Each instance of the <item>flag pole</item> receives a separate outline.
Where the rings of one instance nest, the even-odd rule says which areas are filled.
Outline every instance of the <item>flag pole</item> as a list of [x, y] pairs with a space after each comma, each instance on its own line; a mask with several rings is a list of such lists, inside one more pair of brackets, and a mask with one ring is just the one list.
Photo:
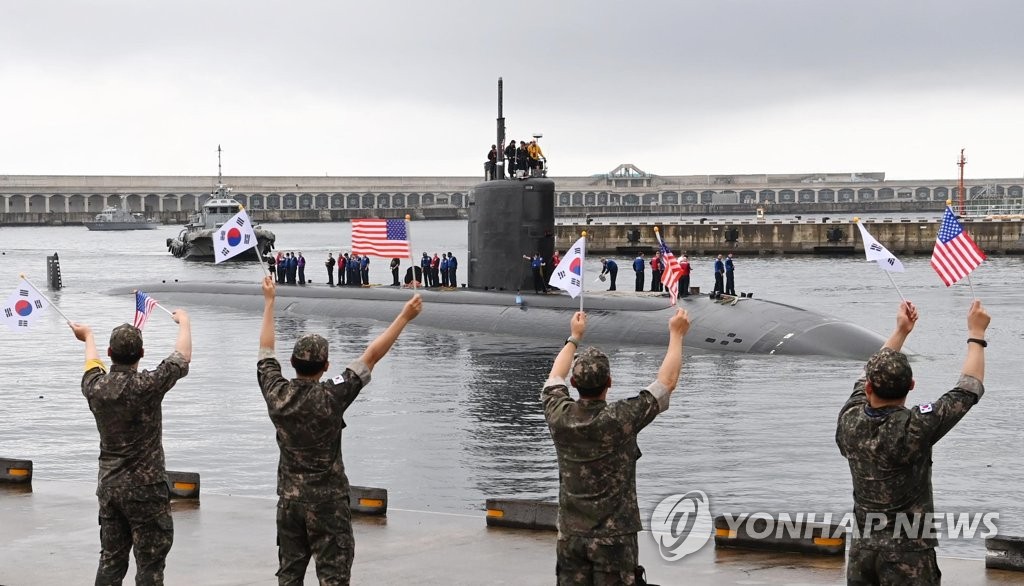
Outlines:
[[[579, 311], [582, 313], [584, 311], [583, 306], [583, 302], [585, 287], [585, 280], [583, 276], [584, 268], [584, 264], [582, 261], [580, 264], [580, 269], [581, 273], [580, 278], [580, 307]], [[586, 245], [585, 240], [587, 233], [585, 230], [581, 232], [581, 237], [584, 238], [584, 242], [583, 259], [587, 258], [586, 257]]]
[[73, 322], [61, 311], [59, 307], [55, 304], [30, 281], [24, 273], [20, 273], [19, 276], [23, 280], [41, 297], [46, 300], [49, 305], [54, 308], [55, 311], [64, 318], [68, 325], [69, 325]]
[[[155, 306], [166, 312], [167, 314], [173, 318], [173, 313], [158, 302], [155, 302]], [[140, 292], [137, 290], [133, 290], [133, 294], [137, 294]]]
[[891, 275], [889, 271], [883, 269], [883, 273], [884, 271], [892, 284], [901, 298], [903, 302], [907, 302], [906, 298], [903, 295], [895, 281]]
[[969, 272], [966, 276], [969, 285], [971, 290], [972, 296], [975, 299], [977, 299], [973, 286], [973, 283], [970, 277], [970, 273]]
[[414, 295], [415, 295], [416, 291], [415, 267], [416, 268], [413, 252], [413, 249], [411, 245], [411, 232], [410, 228], [411, 224], [411, 215], [406, 213], [405, 220], [407, 241], [409, 248], [409, 258], [411, 265], [411, 283]]

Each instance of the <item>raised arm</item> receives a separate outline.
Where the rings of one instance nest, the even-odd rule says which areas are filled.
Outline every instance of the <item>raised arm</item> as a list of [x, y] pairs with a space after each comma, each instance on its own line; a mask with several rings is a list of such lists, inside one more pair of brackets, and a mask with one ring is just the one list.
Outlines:
[[568, 377], [572, 364], [573, 358], [579, 344], [582, 340], [586, 329], [586, 313], [578, 311], [574, 313], [570, 323], [570, 338], [568, 338], [556, 358], [549, 374], [549, 379], [557, 378], [558, 380], [563, 381]]
[[407, 324], [422, 312], [422, 295], [416, 294], [406, 303], [401, 312], [383, 333], [382, 333], [366, 348], [360, 360], [372, 371], [375, 365], [391, 348]]
[[916, 307], [910, 301], [903, 301], [900, 305], [898, 310], [896, 326], [888, 339], [883, 345], [884, 348], [888, 348], [895, 351], [900, 352], [904, 343], [914, 327], [918, 318], [918, 313]]
[[669, 318], [669, 344], [664, 358], [657, 375], [657, 381], [666, 387], [670, 393], [674, 390], [677, 384], [682, 364], [683, 340], [690, 326], [690, 322], [687, 311], [680, 308]]
[[186, 311], [182, 309], [176, 309], [172, 315], [172, 319], [179, 324], [179, 330], [175, 345], [175, 350], [183, 355], [186, 363], [190, 363], [192, 352], [192, 344], [190, 322], [190, 318]]
[[[991, 318], [979, 300], [974, 300], [969, 310], [967, 318], [969, 339], [983, 340]], [[984, 348], [981, 344], [970, 342], [967, 346], [967, 353], [962, 370], [963, 375], [971, 376], [983, 382], [985, 365]]]
[[262, 284], [262, 288], [264, 299], [264, 309], [259, 342], [260, 350], [268, 350], [272, 353], [275, 348], [274, 315], [274, 306], [276, 291], [276, 287], [273, 278], [269, 276], [265, 276]]
[[77, 323], [68, 323], [75, 335], [76, 339], [85, 343], [85, 360], [87, 365], [93, 361], [100, 361], [99, 355], [96, 347], [93, 333], [91, 329], [88, 325]]

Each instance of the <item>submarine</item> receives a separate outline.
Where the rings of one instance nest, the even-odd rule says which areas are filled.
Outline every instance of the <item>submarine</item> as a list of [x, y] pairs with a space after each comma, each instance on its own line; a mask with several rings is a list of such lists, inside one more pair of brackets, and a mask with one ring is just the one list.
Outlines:
[[[571, 316], [578, 308], [578, 302], [566, 294], [521, 296], [517, 292], [532, 289], [532, 277], [521, 270], [523, 251], [534, 252], [550, 259], [555, 249], [554, 222], [555, 182], [545, 176], [500, 178], [483, 181], [468, 192], [468, 279], [463, 288], [452, 290], [422, 289], [424, 308], [415, 325], [461, 332], [474, 332], [523, 337], [557, 344], [566, 337]], [[678, 305], [688, 311], [692, 324], [683, 344], [689, 349], [771, 355], [812, 355], [865, 360], [885, 343], [883, 336], [852, 323], [788, 304], [761, 299], [728, 297], [720, 299], [697, 295], [679, 298]], [[664, 346], [668, 319], [675, 310], [664, 297], [628, 296], [611, 293], [586, 291], [586, 310], [588, 317], [587, 342], [604, 345]], [[390, 322], [411, 295], [410, 289], [381, 287], [281, 288], [277, 291], [279, 312], [328, 318], [363, 318]], [[188, 305], [226, 306], [259, 313], [263, 303], [261, 287], [253, 283], [166, 282], [139, 285], [135, 287], [165, 300]], [[499, 78], [498, 144], [505, 142]], [[503, 152], [498, 149], [497, 169], [503, 166]]]

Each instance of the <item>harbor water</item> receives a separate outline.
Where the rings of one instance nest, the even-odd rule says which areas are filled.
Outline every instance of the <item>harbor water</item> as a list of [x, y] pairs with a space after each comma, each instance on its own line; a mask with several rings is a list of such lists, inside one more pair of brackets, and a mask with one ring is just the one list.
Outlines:
[[[373, 380], [347, 412], [343, 446], [346, 469], [353, 484], [386, 487], [393, 508], [481, 515], [486, 497], [556, 498], [558, 465], [537, 397], [562, 341], [420, 328], [414, 322], [373, 373]], [[641, 434], [637, 489], [645, 526], [654, 507], [668, 495], [702, 489], [710, 498], [713, 513], [844, 513], [852, 507], [850, 473], [834, 442], [836, 417], [862, 367], [858, 362], [817, 357], [695, 353], [688, 350], [672, 406]], [[221, 307], [187, 307], [192, 316], [194, 353], [190, 374], [167, 395], [162, 406], [167, 468], [201, 473], [204, 493], [274, 497], [277, 456], [274, 431], [255, 379], [260, 315]], [[1000, 532], [1022, 535], [1024, 507], [1018, 498], [1024, 435], [1019, 347], [1024, 337], [1024, 258], [992, 257], [972, 275], [975, 292], [991, 313], [984, 399], [934, 449], [935, 510], [942, 512], [998, 512]], [[6, 298], [23, 272], [72, 319], [93, 325], [102, 352], [111, 328], [133, 318], [134, 297], [109, 294], [112, 289], [162, 281], [250, 282], [257, 291], [262, 272], [255, 263], [206, 264], [173, 259], [163, 243], [180, 229], [166, 225], [155, 231], [89, 232], [83, 227], [0, 227], [0, 288]], [[38, 479], [95, 481], [99, 434], [79, 387], [84, 348], [52, 309], [27, 332], [0, 331], [0, 456], [32, 459]], [[884, 273], [859, 257], [803, 257], [737, 258], [736, 290], [840, 317], [887, 336], [900, 298]], [[965, 352], [966, 312], [973, 295], [967, 283], [945, 288], [923, 257], [902, 258], [908, 271], [893, 275], [903, 295], [917, 304], [922, 317], [909, 341], [917, 384], [907, 403], [932, 402], [956, 382]], [[332, 376], [358, 355], [386, 324], [363, 320], [322, 319], [284, 315], [277, 320], [277, 351], [285, 362], [298, 334], [317, 331], [330, 339]], [[325, 257], [349, 249], [349, 224], [267, 224], [276, 233], [278, 250], [304, 253], [309, 287], [326, 288]], [[636, 392], [651, 381], [664, 354], [667, 328], [650, 332], [649, 347], [604, 347], [612, 359], [614, 400]], [[415, 222], [411, 230], [414, 256], [451, 251], [460, 261], [459, 282], [466, 281], [466, 221]], [[141, 366], [152, 367], [173, 348], [176, 325], [158, 309], [145, 328], [147, 354]], [[944, 540], [940, 555], [982, 558], [982, 541]], [[46, 256], [59, 252], [64, 290], [45, 290]], [[712, 258], [693, 258], [693, 286], [712, 287]], [[585, 263], [586, 295], [603, 294], [596, 257]], [[632, 294], [631, 258], [619, 259], [619, 296]], [[391, 283], [386, 259], [372, 259], [371, 283]]]

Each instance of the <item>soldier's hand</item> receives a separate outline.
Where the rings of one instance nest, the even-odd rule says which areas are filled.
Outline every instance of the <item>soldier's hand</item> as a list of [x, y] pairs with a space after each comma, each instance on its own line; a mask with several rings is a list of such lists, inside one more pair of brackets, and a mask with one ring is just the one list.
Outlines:
[[912, 331], [918, 319], [918, 312], [916, 306], [909, 301], [905, 301], [900, 304], [897, 316], [897, 329], [901, 332], [908, 334]]
[[71, 328], [74, 333], [77, 340], [84, 342], [92, 332], [91, 328], [87, 325], [78, 323], [69, 323], [69, 327]]
[[172, 319], [180, 325], [186, 325], [190, 323], [190, 318], [188, 314], [185, 310], [179, 308], [175, 310], [172, 314]]
[[416, 294], [405, 304], [401, 313], [401, 316], [410, 321], [420, 314], [422, 310], [422, 298], [420, 294]]
[[991, 319], [989, 315], [982, 305], [980, 300], [975, 299], [968, 312], [967, 320], [969, 337], [983, 338]]
[[685, 336], [689, 329], [690, 325], [690, 320], [687, 311], [681, 308], [677, 308], [675, 313], [669, 318], [669, 327], [670, 333], [682, 336]]
[[276, 286], [273, 277], [268, 275], [264, 277], [262, 285], [262, 289], [265, 300], [270, 301], [274, 299], [276, 294]]
[[585, 313], [581, 311], [576, 311], [571, 319], [570, 328], [571, 336], [578, 340], [582, 339], [585, 333], [587, 324], [587, 318]]

